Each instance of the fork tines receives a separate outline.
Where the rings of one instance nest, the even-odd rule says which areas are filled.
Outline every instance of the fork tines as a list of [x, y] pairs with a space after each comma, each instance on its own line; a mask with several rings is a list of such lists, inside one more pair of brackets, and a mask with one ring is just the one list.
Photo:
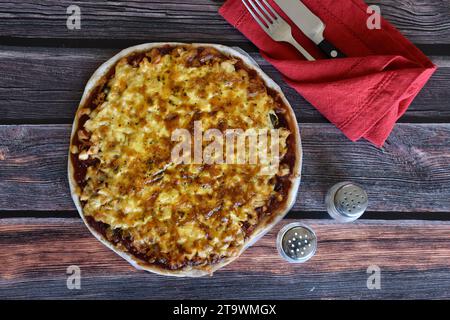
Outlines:
[[258, 0], [241, 0], [246, 7], [249, 12], [261, 27], [265, 28], [270, 27], [274, 20], [281, 19], [277, 12], [268, 4], [266, 0], [262, 0], [263, 4]]

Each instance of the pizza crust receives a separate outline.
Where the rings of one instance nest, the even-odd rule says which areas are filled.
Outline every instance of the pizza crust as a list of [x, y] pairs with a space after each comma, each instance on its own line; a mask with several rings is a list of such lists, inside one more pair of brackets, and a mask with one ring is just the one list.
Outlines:
[[116, 64], [120, 59], [138, 52], [148, 51], [153, 48], [165, 46], [189, 45], [195, 47], [211, 47], [230, 56], [240, 58], [249, 69], [255, 70], [264, 82], [267, 87], [273, 89], [278, 93], [287, 109], [286, 118], [289, 129], [295, 140], [295, 162], [291, 176], [291, 186], [287, 194], [287, 198], [283, 202], [271, 215], [259, 223], [248, 239], [238, 255], [224, 260], [207, 268], [203, 267], [200, 269], [193, 267], [187, 267], [180, 270], [169, 270], [159, 266], [150, 264], [135, 257], [123, 249], [112, 244], [93, 228], [89, 224], [84, 216], [79, 197], [80, 191], [77, 183], [74, 178], [74, 167], [72, 163], [69, 148], [68, 167], [68, 177], [71, 195], [80, 216], [89, 230], [100, 242], [126, 260], [137, 269], [151, 272], [162, 275], [181, 277], [199, 277], [212, 274], [215, 271], [227, 265], [239, 257], [246, 249], [252, 245], [282, 219], [294, 205], [300, 182], [302, 155], [301, 141], [298, 126], [294, 112], [288, 101], [278, 85], [257, 66], [252, 58], [245, 54], [241, 53], [243, 50], [238, 51], [230, 47], [214, 44], [192, 44], [169, 42], [162, 43], [150, 43], [134, 46], [123, 50], [101, 65], [95, 72], [89, 80], [86, 86], [73, 123], [71, 134], [71, 142], [78, 129], [79, 111], [87, 102], [92, 92]]

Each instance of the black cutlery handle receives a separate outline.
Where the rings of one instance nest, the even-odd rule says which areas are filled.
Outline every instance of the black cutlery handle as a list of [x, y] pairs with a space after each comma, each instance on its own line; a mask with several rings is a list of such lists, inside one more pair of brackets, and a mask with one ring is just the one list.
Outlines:
[[326, 40], [325, 39], [317, 45], [319, 46], [319, 47], [328, 57], [333, 58], [342, 58], [346, 57], [343, 53], [338, 50], [335, 46]]

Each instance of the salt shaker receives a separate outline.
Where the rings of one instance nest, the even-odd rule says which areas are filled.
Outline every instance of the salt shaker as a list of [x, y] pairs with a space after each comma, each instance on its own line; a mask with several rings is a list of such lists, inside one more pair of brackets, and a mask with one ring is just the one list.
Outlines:
[[308, 261], [315, 254], [317, 247], [317, 238], [313, 230], [306, 226], [300, 223], [291, 223], [282, 228], [278, 234], [277, 241], [277, 248], [280, 255], [287, 261], [291, 263], [302, 263]]

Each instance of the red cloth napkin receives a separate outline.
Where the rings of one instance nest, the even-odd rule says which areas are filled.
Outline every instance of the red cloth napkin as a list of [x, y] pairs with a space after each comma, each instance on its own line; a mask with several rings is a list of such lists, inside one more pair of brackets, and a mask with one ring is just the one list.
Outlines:
[[356, 141], [363, 137], [377, 146], [382, 146], [392, 130], [396, 122], [405, 112], [413, 100], [437, 68], [428, 58], [389, 23], [382, 19], [380, 30], [368, 30], [367, 19], [371, 16], [367, 12], [367, 6], [362, 0], [303, 0], [304, 4], [326, 23], [325, 37], [345, 54], [348, 58], [331, 60], [326, 58], [321, 52], [281, 11], [272, 0], [268, 0], [285, 19], [292, 24], [294, 37], [319, 61], [309, 62], [289, 44], [273, 41], [259, 26], [253, 19], [240, 0], [228, 0], [220, 9], [220, 13], [227, 21], [238, 29], [260, 49], [262, 56], [277, 68], [283, 75], [286, 81], [350, 139]]

